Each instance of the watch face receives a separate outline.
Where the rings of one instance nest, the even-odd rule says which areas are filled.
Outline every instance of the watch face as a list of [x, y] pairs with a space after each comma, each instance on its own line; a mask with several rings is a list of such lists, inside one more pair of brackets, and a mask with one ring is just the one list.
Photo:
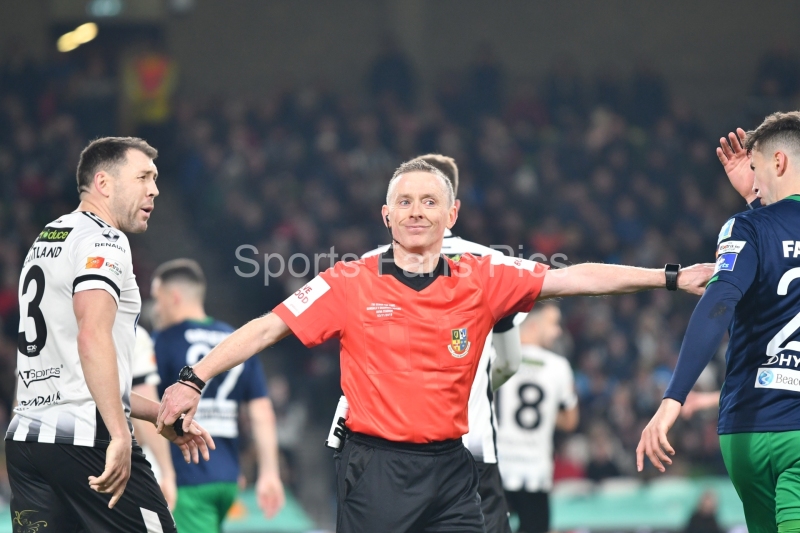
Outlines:
[[182, 380], [186, 380], [190, 379], [192, 373], [190, 368], [189, 367], [186, 367], [182, 368], [179, 374], [179, 379]]

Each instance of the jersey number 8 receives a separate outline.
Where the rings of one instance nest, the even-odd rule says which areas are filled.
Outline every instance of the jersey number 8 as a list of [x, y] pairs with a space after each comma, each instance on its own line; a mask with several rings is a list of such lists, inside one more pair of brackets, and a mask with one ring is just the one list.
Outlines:
[[[543, 390], [539, 385], [532, 383], [524, 383], [519, 386], [517, 392], [519, 400], [518, 407], [514, 414], [514, 419], [520, 428], [526, 430], [535, 430], [541, 425], [541, 413], [539, 407], [544, 400], [545, 395]], [[498, 426], [501, 420], [499, 415], [502, 411], [500, 407], [500, 393], [497, 397]]]

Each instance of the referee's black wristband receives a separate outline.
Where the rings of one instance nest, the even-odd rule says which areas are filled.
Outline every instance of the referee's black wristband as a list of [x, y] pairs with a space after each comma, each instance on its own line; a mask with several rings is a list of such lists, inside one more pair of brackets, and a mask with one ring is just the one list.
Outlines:
[[666, 285], [667, 290], [672, 291], [676, 291], [678, 288], [677, 282], [678, 274], [680, 270], [681, 266], [680, 264], [666, 264], [664, 271], [665, 271]]
[[202, 391], [198, 388], [186, 382], [182, 381], [177, 381], [177, 383], [181, 384], [190, 388], [194, 390], [199, 394], [202, 394]]

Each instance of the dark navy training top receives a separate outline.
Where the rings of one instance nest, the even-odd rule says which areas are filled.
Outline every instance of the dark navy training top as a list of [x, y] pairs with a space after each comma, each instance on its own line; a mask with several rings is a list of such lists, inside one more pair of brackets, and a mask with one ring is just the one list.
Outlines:
[[[236, 482], [239, 474], [238, 423], [239, 405], [267, 395], [264, 373], [258, 357], [251, 357], [245, 362], [211, 379], [204, 388], [195, 418], [214, 438], [217, 450], [210, 450], [210, 461], [201, 461], [198, 465], [185, 463], [178, 447], [170, 445], [178, 486], [195, 485], [218, 482]], [[210, 318], [205, 321], [186, 321], [159, 332], [154, 339], [157, 364], [161, 380], [159, 393], [163, 395], [165, 389], [177, 381], [179, 370], [186, 365], [192, 366], [235, 330], [227, 324]]]
[[730, 327], [730, 340], [726, 356], [727, 370], [720, 400], [719, 434], [800, 430], [800, 301], [800, 195], [794, 195], [769, 206], [736, 215], [727, 222], [720, 233], [717, 254], [717, 270], [711, 283], [730, 283], [743, 294], [736, 307]]

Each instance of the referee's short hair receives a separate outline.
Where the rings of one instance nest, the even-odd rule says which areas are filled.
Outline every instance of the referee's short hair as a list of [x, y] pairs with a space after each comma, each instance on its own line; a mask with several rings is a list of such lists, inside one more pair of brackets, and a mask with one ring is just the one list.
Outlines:
[[451, 183], [456, 197], [458, 196], [459, 178], [459, 172], [455, 160], [451, 157], [440, 154], [425, 154], [414, 159], [417, 160], [421, 160], [440, 170]]
[[440, 181], [445, 192], [448, 208], [455, 204], [455, 195], [452, 183], [441, 170], [419, 158], [415, 158], [401, 164], [394, 173], [388, 185], [387, 189], [386, 204], [389, 205], [397, 182], [402, 175], [408, 173], [417, 172], [430, 173], [437, 177]]
[[747, 132], [744, 147], [749, 152], [756, 150], [762, 153], [771, 149], [783, 148], [795, 154], [800, 154], [800, 110], [790, 112], [777, 112], [770, 115], [754, 130]]
[[206, 287], [206, 279], [202, 269], [196, 260], [185, 258], [180, 258], [165, 262], [156, 268], [153, 275], [154, 280], [159, 280], [162, 284], [177, 283], [187, 284], [195, 287], [198, 291], [197, 295], [201, 300], [204, 298]]
[[81, 152], [76, 174], [78, 194], [89, 191], [95, 175], [98, 171], [103, 170], [113, 175], [117, 168], [126, 162], [126, 152], [130, 149], [139, 150], [151, 159], [157, 159], [158, 151], [142, 139], [134, 137], [102, 137], [94, 140]]

